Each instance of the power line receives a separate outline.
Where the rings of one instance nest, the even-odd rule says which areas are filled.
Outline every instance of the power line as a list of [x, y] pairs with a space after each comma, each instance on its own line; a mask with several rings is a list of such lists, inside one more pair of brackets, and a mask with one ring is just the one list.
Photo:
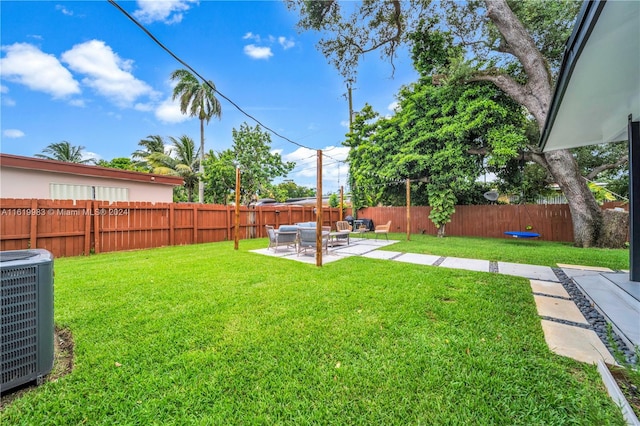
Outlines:
[[286, 141], [299, 147], [311, 150], [315, 150], [314, 149], [301, 144], [282, 135], [265, 125], [256, 118], [245, 111], [228, 97], [223, 94], [209, 83], [210, 82], [206, 79], [188, 64], [175, 54], [161, 42], [145, 27], [125, 10], [114, 0], [108, 0], [108, 1], [151, 38], [156, 44], [164, 50], [178, 62], [199, 78], [213, 90], [217, 94], [228, 102], [244, 115], [276, 136]]

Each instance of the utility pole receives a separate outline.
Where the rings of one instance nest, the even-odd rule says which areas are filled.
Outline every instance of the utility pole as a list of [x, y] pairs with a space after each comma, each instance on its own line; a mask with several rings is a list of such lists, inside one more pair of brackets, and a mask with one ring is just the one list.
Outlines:
[[347, 80], [348, 93], [349, 113], [349, 132], [353, 131], [352, 130], [353, 118], [352, 92], [352, 85], [353, 79], [348, 79], [350, 80]]
[[[349, 117], [349, 133], [353, 132], [352, 131], [353, 121], [353, 115], [352, 92], [352, 87], [353, 79], [347, 79], [348, 95]], [[351, 209], [351, 213], [352, 217], [356, 217], [358, 215], [354, 213], [353, 204], [352, 204]], [[353, 203], [353, 188], [351, 188], [351, 192], [352, 196], [351, 199], [352, 203]], [[347, 183], [350, 184], [349, 179], [349, 173], [347, 173]], [[342, 201], [341, 204], [342, 207]]]

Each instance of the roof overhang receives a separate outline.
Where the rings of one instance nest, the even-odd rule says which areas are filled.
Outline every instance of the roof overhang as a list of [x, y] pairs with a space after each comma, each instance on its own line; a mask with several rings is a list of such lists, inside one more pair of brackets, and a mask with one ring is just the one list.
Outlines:
[[183, 184], [183, 178], [176, 176], [161, 175], [116, 169], [73, 163], [20, 156], [7, 154], [0, 154], [0, 166], [5, 167], [46, 171], [50, 172], [95, 177], [126, 180], [147, 183], [170, 185], [175, 186], [179, 186]]
[[573, 31], [566, 48], [553, 99], [540, 141], [540, 149], [548, 151], [623, 140], [627, 140], [628, 115], [632, 114], [635, 120], [640, 119], [640, 1], [613, 1], [598, 0], [584, 2]]

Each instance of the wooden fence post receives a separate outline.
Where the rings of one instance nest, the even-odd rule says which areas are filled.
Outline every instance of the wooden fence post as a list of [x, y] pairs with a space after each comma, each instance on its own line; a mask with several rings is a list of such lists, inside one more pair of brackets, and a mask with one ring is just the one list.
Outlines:
[[100, 216], [98, 213], [98, 202], [94, 200], [93, 205], [93, 210], [94, 236], [94, 253], [101, 253], [101, 246], [100, 223]]
[[87, 200], [85, 204], [85, 218], [84, 241], [84, 255], [89, 257], [91, 250], [91, 215], [95, 213], [92, 209], [92, 200]]
[[198, 234], [198, 204], [194, 204], [192, 208], [193, 216], [193, 235], [192, 244], [197, 244], [198, 240], [197, 238]]
[[174, 203], [170, 203], [169, 210], [169, 243], [170, 247], [175, 245], [175, 216]]
[[225, 217], [226, 223], [227, 233], [226, 238], [227, 240], [231, 240], [231, 234], [232, 236], [231, 227], [231, 222], [232, 224], [231, 215], [231, 210], [230, 205], [226, 204], [226, 213]]
[[[30, 236], [29, 247], [33, 249], [37, 248], [37, 220], [38, 216], [36, 214], [32, 214], [30, 220]], [[31, 199], [31, 212], [34, 213], [38, 211], [38, 199]]]

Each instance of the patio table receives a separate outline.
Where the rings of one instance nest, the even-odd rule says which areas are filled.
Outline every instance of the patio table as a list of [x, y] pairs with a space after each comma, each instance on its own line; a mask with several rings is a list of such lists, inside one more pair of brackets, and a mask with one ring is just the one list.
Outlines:
[[343, 237], [346, 237], [347, 243], [348, 246], [350, 243], [350, 231], [337, 231], [335, 232], [330, 232], [329, 235], [329, 243], [333, 248], [333, 246], [338, 244], [340, 240], [345, 238]]

